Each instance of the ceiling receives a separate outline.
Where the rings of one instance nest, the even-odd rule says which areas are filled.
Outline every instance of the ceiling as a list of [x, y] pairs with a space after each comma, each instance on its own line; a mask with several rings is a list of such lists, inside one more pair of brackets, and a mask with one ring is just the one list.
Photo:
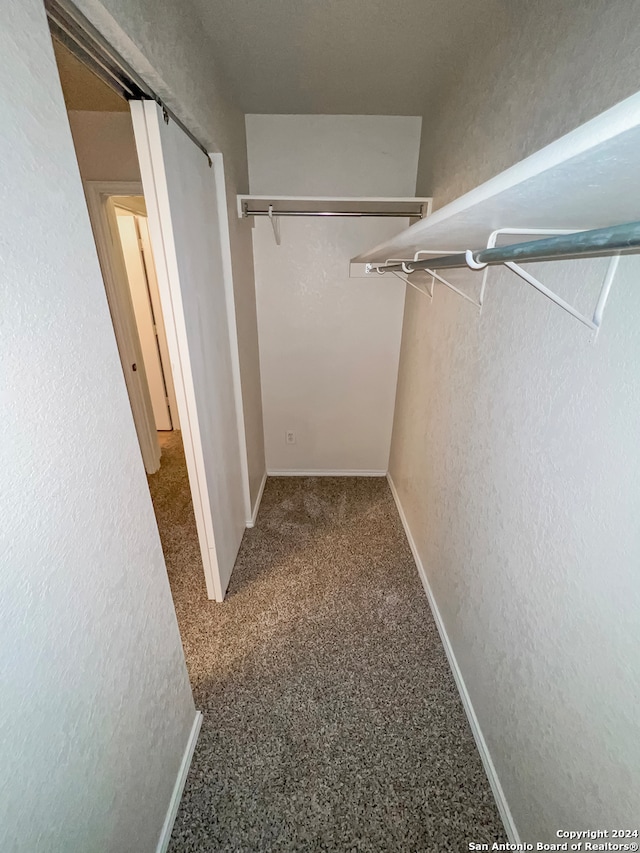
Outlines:
[[210, 36], [219, 65], [231, 88], [231, 93], [239, 107], [247, 113], [322, 113], [423, 115], [426, 105], [446, 86], [460, 63], [466, 60], [470, 46], [485, 34], [489, 35], [497, 14], [508, 6], [509, 0], [318, 0], [191, 0]]
[[68, 110], [109, 111], [129, 112], [128, 102], [117, 94], [82, 63], [61, 43], [53, 39], [54, 50], [66, 106]]

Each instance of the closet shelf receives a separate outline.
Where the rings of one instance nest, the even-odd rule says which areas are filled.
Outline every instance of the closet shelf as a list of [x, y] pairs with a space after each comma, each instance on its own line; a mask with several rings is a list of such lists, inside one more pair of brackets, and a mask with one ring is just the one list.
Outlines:
[[[431, 290], [421, 291], [431, 298], [437, 281], [482, 310], [486, 292], [488, 268], [494, 264], [502, 264], [589, 329], [597, 334], [621, 254], [640, 251], [640, 92], [622, 102], [392, 238], [353, 259], [352, 264], [364, 264], [367, 275], [388, 273], [402, 278], [422, 271], [431, 277]], [[561, 261], [588, 256], [607, 256], [611, 258], [594, 309], [586, 313], [568, 302], [519, 264], [528, 261]], [[439, 273], [462, 269], [464, 287]], [[467, 281], [482, 282], [476, 298], [466, 292]], [[416, 286], [408, 277], [406, 283]]]
[[245, 218], [249, 216], [300, 216], [373, 217], [422, 218], [430, 214], [432, 198], [381, 197], [339, 197], [293, 196], [237, 195], [238, 218]]
[[517, 232], [502, 242], [521, 242], [524, 231], [531, 234], [592, 230], [640, 220], [640, 93], [632, 96], [402, 232], [393, 238], [352, 259], [354, 263], [382, 264], [389, 259], [413, 260], [418, 252], [445, 255], [478, 250], [489, 245], [494, 231]]

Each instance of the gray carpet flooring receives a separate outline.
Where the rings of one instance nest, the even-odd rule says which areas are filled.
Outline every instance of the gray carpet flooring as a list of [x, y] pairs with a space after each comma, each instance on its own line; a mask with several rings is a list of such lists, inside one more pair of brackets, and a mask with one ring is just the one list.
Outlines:
[[162, 470], [149, 478], [196, 704], [204, 712], [204, 721], [173, 832], [170, 853], [194, 851], [463, 851], [474, 841], [507, 840], [386, 480], [377, 478], [271, 478], [267, 483], [256, 527], [246, 532], [224, 605], [207, 601], [180, 438], [176, 433], [164, 441]]

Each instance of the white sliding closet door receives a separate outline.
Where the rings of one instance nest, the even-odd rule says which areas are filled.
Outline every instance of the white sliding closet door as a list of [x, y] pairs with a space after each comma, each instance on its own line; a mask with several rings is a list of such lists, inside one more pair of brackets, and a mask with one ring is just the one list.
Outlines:
[[131, 110], [148, 216], [148, 221], [174, 378], [180, 420], [209, 597], [221, 601], [225, 593], [245, 527], [244, 489], [238, 426], [229, 323], [231, 288], [225, 273], [221, 241], [215, 172], [205, 156], [173, 121], [164, 122], [161, 109], [152, 101], [131, 101]]

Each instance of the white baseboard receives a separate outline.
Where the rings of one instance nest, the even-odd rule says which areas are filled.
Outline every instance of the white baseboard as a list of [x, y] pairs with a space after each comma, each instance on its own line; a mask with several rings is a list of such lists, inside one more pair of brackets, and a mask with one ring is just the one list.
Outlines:
[[262, 498], [267, 479], [267, 472], [265, 471], [259, 490], [253, 509], [251, 517], [246, 523], [246, 528], [254, 528]]
[[421, 581], [425, 590], [434, 619], [458, 690], [490, 785], [509, 841], [515, 844], [521, 843], [519, 835], [489, 751], [485, 741], [461, 672], [457, 662], [428, 579], [426, 572], [412, 535], [397, 491], [390, 474], [388, 472], [387, 479], [415, 561]]
[[174, 824], [190, 766], [202, 723], [203, 715], [197, 710], [176, 780], [156, 850], [156, 853], [166, 853], [168, 848]]
[[388, 474], [386, 470], [310, 470], [285, 469], [287, 470], [268, 470], [268, 476], [281, 477], [289, 476], [294, 477], [321, 477], [325, 476], [340, 477], [384, 477]]

